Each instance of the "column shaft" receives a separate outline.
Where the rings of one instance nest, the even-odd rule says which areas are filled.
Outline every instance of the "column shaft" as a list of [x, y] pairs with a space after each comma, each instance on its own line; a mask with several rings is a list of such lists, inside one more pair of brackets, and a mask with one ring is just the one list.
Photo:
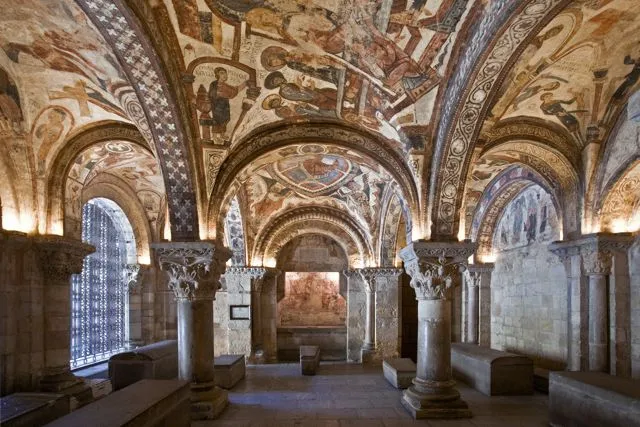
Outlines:
[[479, 287], [474, 283], [469, 283], [467, 289], [467, 295], [468, 299], [467, 304], [467, 342], [471, 343], [478, 344], [478, 331], [479, 309]]
[[363, 347], [364, 350], [375, 350], [376, 346], [375, 339], [375, 311], [376, 301], [375, 303], [376, 294], [374, 291], [368, 290], [364, 293], [366, 294], [366, 312], [365, 335]]
[[589, 370], [593, 371], [608, 372], [608, 329], [607, 324], [608, 316], [607, 309], [608, 305], [607, 290], [607, 277], [603, 274], [593, 274], [589, 276]]

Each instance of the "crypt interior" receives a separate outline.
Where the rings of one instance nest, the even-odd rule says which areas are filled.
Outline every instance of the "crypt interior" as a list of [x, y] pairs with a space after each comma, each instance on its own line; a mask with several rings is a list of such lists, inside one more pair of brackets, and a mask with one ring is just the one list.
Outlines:
[[405, 426], [640, 426], [640, 0], [0, 0], [0, 418], [2, 425], [117, 426]]

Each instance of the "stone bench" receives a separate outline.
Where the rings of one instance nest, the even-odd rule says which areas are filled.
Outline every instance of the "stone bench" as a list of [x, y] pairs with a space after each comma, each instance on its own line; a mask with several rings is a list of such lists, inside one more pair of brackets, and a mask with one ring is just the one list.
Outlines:
[[241, 354], [239, 355], [222, 355], [214, 358], [215, 383], [216, 385], [226, 389], [231, 389], [240, 381], [245, 377], [246, 368], [245, 363], [245, 356]]
[[173, 427], [190, 427], [190, 389], [188, 381], [172, 380], [152, 380], [144, 379], [81, 408], [47, 425], [49, 427], [117, 427], [121, 426], [132, 427], [152, 426]]
[[300, 361], [301, 373], [304, 375], [315, 375], [317, 369], [319, 365], [320, 357], [320, 348], [317, 346], [310, 346], [304, 345], [300, 347]]
[[46, 393], [15, 393], [10, 395], [0, 398], [0, 425], [4, 427], [25, 427], [40, 426], [52, 421], [69, 413], [70, 411], [70, 397], [62, 394]]
[[615, 427], [619, 426], [632, 427], [640, 427], [640, 381], [627, 378], [621, 378], [598, 372], [551, 372], [549, 378], [549, 417], [551, 426], [584, 427]]
[[138, 348], [134, 350], [117, 354], [113, 356], [109, 359], [109, 375], [112, 385], [114, 391], [121, 389], [137, 381], [144, 379], [174, 379], [178, 377], [178, 346], [176, 340], [166, 340]]
[[486, 395], [522, 395], [533, 394], [533, 361], [527, 357], [466, 343], [453, 343], [451, 349], [451, 356], [452, 372], [454, 377], [470, 385]]
[[410, 358], [396, 358], [383, 361], [383, 372], [384, 376], [390, 384], [397, 388], [402, 389], [409, 388], [412, 384], [412, 380], [416, 375], [416, 365]]

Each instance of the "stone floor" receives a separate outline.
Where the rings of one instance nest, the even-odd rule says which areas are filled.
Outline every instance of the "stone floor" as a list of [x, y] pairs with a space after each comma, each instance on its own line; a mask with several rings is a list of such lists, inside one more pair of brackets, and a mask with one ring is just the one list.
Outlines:
[[520, 427], [547, 426], [547, 396], [542, 394], [519, 397], [488, 397], [461, 384], [458, 388], [475, 416], [467, 420], [429, 420], [414, 421], [400, 404], [401, 391], [394, 388], [384, 380], [381, 367], [367, 367], [351, 364], [326, 364], [322, 363], [316, 376], [300, 376], [298, 364], [287, 364], [247, 366], [247, 377], [229, 392], [230, 404], [219, 420], [192, 422], [193, 427], [223, 426], [234, 427], [264, 426], [283, 427], [293, 426], [310, 427], [358, 426], [369, 427], [381, 426], [388, 427], [417, 425], [451, 427], [495, 427], [499, 426]]

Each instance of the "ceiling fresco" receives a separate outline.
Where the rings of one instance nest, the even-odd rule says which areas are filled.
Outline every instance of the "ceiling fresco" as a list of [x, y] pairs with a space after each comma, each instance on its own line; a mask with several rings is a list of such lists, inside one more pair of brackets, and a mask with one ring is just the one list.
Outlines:
[[398, 148], [409, 149], [412, 142], [400, 140], [404, 130], [418, 127], [424, 130], [429, 124], [435, 100], [435, 91], [441, 80], [459, 24], [471, 6], [474, 0], [386, 0], [382, 1], [250, 0], [163, 0], [176, 33], [186, 68], [187, 86], [197, 117], [192, 118], [199, 128], [201, 142], [206, 146], [230, 146], [258, 126], [285, 119], [333, 118], [366, 127], [395, 142]]
[[635, 0], [605, 0], [587, 1], [574, 1], [533, 38], [528, 43], [515, 65], [509, 72], [499, 92], [499, 97], [491, 111], [485, 128], [505, 118], [520, 116], [536, 117], [562, 125], [574, 138], [574, 143], [579, 147], [584, 146], [588, 137], [604, 136], [602, 131], [610, 128], [640, 79], [640, 44], [636, 36], [640, 30], [640, 3]]
[[57, 132], [53, 131], [44, 137], [37, 127], [49, 121], [55, 129], [61, 122], [66, 121], [76, 127], [93, 121], [110, 119], [129, 121], [120, 104], [120, 99], [132, 91], [117, 61], [99, 33], [80, 8], [71, 1], [19, 0], [2, 9], [0, 16], [0, 76], [1, 120], [10, 121], [13, 129], [19, 134], [30, 133], [37, 142], [43, 139], [52, 140]]
[[238, 180], [242, 185], [242, 191], [246, 196], [247, 216], [247, 233], [254, 236], [275, 217], [287, 210], [301, 206], [329, 206], [338, 208], [357, 220], [362, 230], [372, 239], [378, 234], [383, 199], [392, 197], [397, 192], [386, 189], [396, 183], [387, 172], [370, 159], [341, 147], [319, 144], [303, 144], [280, 149], [258, 158], [238, 176]]
[[[137, 145], [124, 141], [109, 141], [94, 145], [80, 154], [75, 160], [68, 174], [66, 185], [65, 197], [68, 205], [74, 209], [80, 209], [82, 189], [90, 184], [95, 179], [103, 173], [123, 179], [135, 193], [142, 204], [149, 220], [154, 225], [166, 207], [164, 184], [158, 161], [146, 150]], [[79, 216], [80, 212], [71, 212], [71, 214]]]

